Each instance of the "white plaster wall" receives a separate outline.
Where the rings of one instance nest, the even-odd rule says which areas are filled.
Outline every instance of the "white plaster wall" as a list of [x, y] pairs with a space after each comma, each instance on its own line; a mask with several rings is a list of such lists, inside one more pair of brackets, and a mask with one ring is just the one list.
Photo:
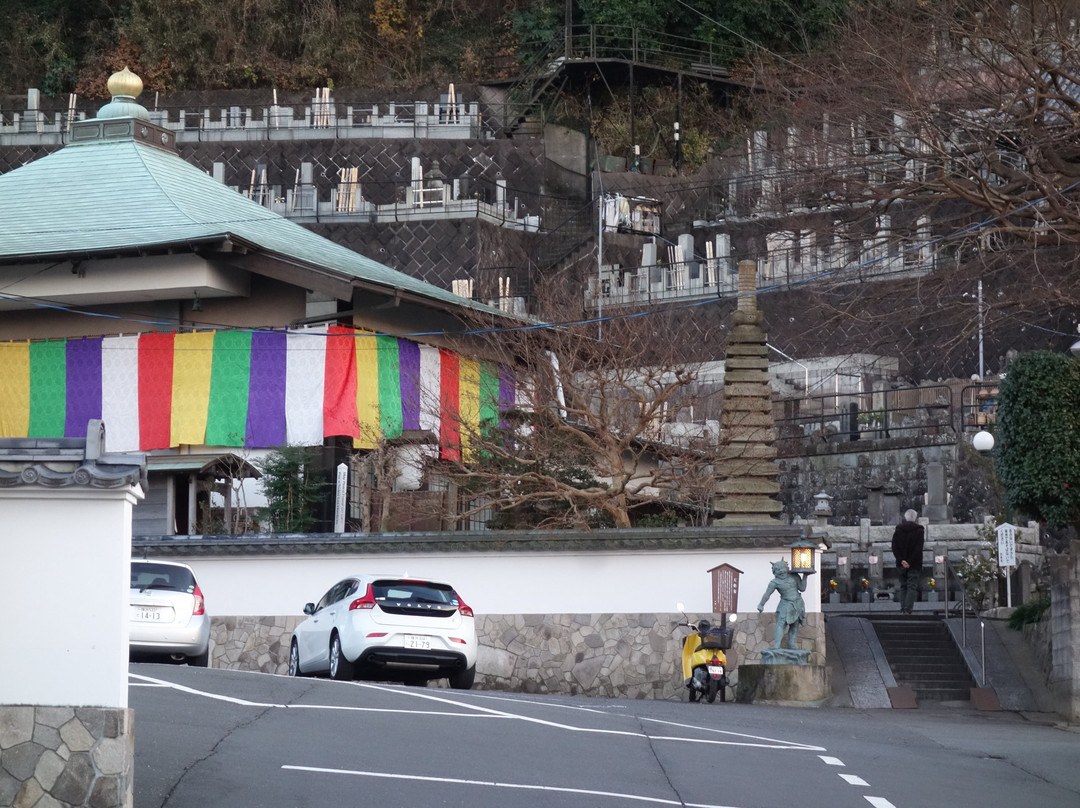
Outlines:
[[[305, 603], [317, 601], [341, 577], [362, 572], [403, 574], [447, 580], [478, 614], [670, 613], [681, 600], [690, 614], [712, 612], [711, 568], [727, 562], [741, 571], [738, 611], [753, 611], [771, 579], [771, 562], [788, 557], [787, 550], [771, 550], [550, 553], [433, 554], [241, 557], [170, 557], [190, 564], [196, 572], [211, 616], [300, 616]], [[809, 612], [820, 612], [820, 587], [812, 575], [803, 598]], [[764, 611], [775, 611], [779, 596], [773, 594]]]
[[0, 704], [72, 705], [127, 708], [129, 590], [132, 507], [142, 492], [129, 489], [108, 490], [74, 487], [59, 489], [24, 486], [0, 489], [0, 556], [3, 572], [0, 588], [0, 648], [4, 657], [0, 669]]

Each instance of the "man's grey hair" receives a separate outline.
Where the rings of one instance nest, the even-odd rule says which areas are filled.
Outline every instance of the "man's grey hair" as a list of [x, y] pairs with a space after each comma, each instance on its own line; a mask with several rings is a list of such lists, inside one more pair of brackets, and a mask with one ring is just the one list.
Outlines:
[[904, 512], [904, 517], [905, 521], [910, 522], [916, 522], [918, 518], [918, 512], [914, 509], [909, 509]]

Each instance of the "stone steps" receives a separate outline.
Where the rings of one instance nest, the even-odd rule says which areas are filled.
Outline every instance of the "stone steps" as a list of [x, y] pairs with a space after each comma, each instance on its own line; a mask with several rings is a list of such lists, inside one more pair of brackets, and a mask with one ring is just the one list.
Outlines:
[[942, 620], [936, 618], [891, 615], [888, 617], [871, 621], [883, 651], [898, 684], [910, 687], [918, 699], [924, 701], [970, 701], [970, 691], [975, 684], [964, 660]]

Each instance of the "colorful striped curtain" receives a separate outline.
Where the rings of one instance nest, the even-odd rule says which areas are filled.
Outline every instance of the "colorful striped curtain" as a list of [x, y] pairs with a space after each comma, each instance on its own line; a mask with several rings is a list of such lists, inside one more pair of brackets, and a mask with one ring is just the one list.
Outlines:
[[336, 326], [289, 332], [208, 331], [0, 344], [0, 437], [85, 437], [88, 420], [103, 419], [109, 451], [146, 451], [185, 445], [268, 448], [286, 445], [320, 445], [325, 437], [350, 436], [356, 448], [373, 448], [381, 438], [399, 438], [404, 431], [429, 430], [439, 438], [443, 458], [470, 457], [469, 445], [482, 427], [515, 403], [515, 379], [508, 368], [464, 358], [456, 353], [402, 339]]

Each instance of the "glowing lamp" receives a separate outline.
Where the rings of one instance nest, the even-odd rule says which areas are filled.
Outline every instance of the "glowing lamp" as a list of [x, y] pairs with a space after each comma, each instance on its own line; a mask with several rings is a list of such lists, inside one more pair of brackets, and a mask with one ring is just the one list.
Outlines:
[[809, 574], [815, 572], [814, 562], [817, 545], [811, 541], [803, 539], [795, 542], [789, 546], [790, 552], [790, 570], [795, 573], [800, 573]]
[[993, 435], [988, 431], [982, 429], [973, 436], [972, 443], [973, 448], [979, 452], [989, 452], [994, 448], [995, 442]]

